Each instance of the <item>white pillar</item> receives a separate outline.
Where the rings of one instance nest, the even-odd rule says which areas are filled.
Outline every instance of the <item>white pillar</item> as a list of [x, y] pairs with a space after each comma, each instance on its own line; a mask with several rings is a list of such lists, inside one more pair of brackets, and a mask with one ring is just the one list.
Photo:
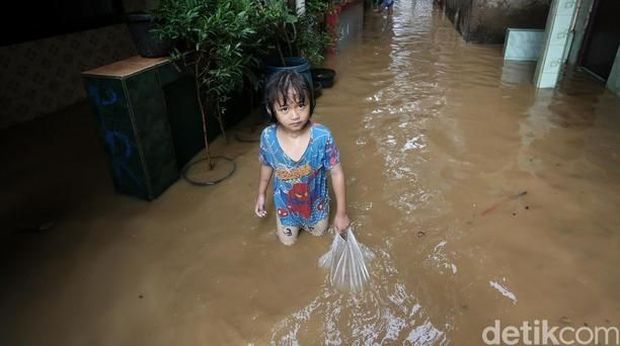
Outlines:
[[296, 5], [296, 10], [298, 14], [304, 14], [305, 12], [305, 0], [297, 0], [295, 1]]
[[561, 68], [564, 63], [565, 52], [570, 44], [569, 40], [571, 27], [576, 6], [576, 0], [552, 0], [545, 31], [545, 37], [541, 55], [537, 63], [534, 79], [534, 83], [537, 88], [552, 88], [556, 86], [558, 78], [561, 72]]

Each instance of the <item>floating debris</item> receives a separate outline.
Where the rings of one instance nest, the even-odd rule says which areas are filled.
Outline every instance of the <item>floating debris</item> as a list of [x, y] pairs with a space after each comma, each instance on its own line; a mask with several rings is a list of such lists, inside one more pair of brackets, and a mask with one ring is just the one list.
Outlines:
[[513, 304], [516, 304], [517, 300], [517, 299], [514, 293], [513, 293], [505, 287], [498, 283], [493, 281], [489, 281], [491, 287], [495, 288], [497, 290], [504, 296], [511, 300]]
[[528, 191], [522, 191], [522, 192], [506, 197], [492, 205], [492, 206], [484, 210], [481, 214], [483, 216], [493, 211], [506, 202], [511, 201], [509, 200], [514, 200], [521, 197], [526, 195]]

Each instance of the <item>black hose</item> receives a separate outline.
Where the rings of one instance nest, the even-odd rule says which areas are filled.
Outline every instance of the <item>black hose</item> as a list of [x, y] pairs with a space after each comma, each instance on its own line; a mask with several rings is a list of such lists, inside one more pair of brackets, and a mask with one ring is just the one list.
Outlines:
[[182, 178], [192, 185], [199, 186], [210, 186], [215, 185], [230, 177], [236, 170], [236, 164], [233, 159], [226, 157], [220, 156], [216, 156], [211, 158], [213, 160], [220, 159], [228, 161], [232, 164], [232, 168], [230, 172], [223, 177], [213, 181], [201, 181], [193, 180], [188, 177], [188, 173], [191, 167], [200, 162], [207, 160], [206, 158], [199, 159], [186, 165], [182, 171]]

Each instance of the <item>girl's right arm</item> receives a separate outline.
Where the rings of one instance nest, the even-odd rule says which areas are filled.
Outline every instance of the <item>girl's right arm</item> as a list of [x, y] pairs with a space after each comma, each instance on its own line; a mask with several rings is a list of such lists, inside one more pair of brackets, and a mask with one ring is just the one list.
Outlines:
[[269, 166], [261, 164], [260, 172], [259, 177], [259, 183], [257, 199], [256, 198], [255, 212], [258, 217], [264, 217], [268, 214], [265, 208], [265, 196], [268, 185], [271, 179], [272, 173], [274, 169]]

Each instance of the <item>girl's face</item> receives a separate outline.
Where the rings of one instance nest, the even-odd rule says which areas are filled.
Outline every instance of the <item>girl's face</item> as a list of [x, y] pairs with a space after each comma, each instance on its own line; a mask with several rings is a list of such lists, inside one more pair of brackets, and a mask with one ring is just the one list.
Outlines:
[[276, 112], [275, 116], [278, 122], [288, 130], [293, 132], [302, 130], [306, 125], [310, 117], [310, 106], [307, 101], [309, 97], [305, 97], [306, 102], [302, 101], [300, 97], [289, 92], [286, 102], [285, 99], [275, 103], [272, 108]]

